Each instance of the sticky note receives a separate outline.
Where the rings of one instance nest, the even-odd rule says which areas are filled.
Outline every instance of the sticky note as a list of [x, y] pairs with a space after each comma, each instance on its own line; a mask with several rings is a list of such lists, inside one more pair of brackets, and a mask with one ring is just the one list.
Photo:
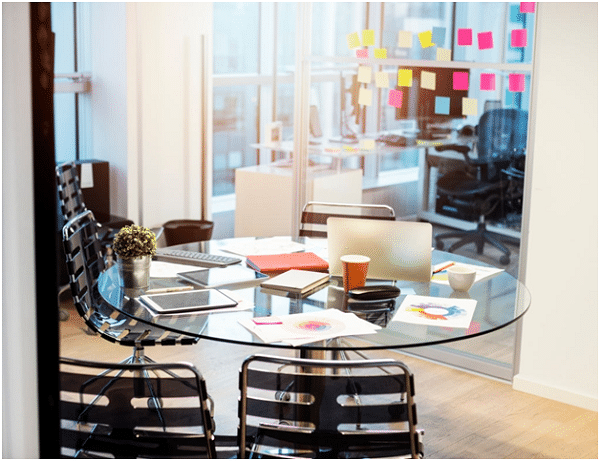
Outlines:
[[451, 50], [449, 49], [438, 48], [436, 51], [436, 60], [439, 61], [451, 61]]
[[457, 32], [457, 44], [460, 46], [468, 46], [472, 45], [472, 29], [468, 28], [459, 28]]
[[370, 29], [366, 29], [362, 31], [362, 45], [365, 46], [373, 46], [375, 43], [375, 35], [374, 30]]
[[363, 150], [374, 150], [375, 148], [375, 140], [373, 139], [361, 139], [359, 145], [360, 149]]
[[375, 73], [375, 79], [376, 87], [381, 88], [388, 88], [389, 86], [389, 76], [388, 72], [380, 71]]
[[371, 106], [372, 102], [372, 90], [362, 87], [359, 90], [359, 97], [358, 101], [359, 105]]
[[495, 90], [495, 74], [487, 73], [482, 73], [480, 76], [480, 90], [488, 91], [492, 91]]
[[419, 40], [422, 47], [422, 48], [426, 48], [430, 47], [434, 45], [434, 43], [432, 43], [432, 31], [425, 31], [418, 34]]
[[80, 182], [80, 188], [94, 188], [93, 169], [93, 164], [84, 162], [85, 163], [81, 163]]
[[453, 89], [456, 90], [468, 90], [469, 88], [469, 73], [467, 72], [453, 72]]
[[473, 115], [477, 115], [478, 111], [477, 110], [477, 99], [473, 98], [462, 98], [462, 114], [466, 116]]
[[522, 23], [523, 21], [523, 15], [520, 11], [520, 5], [510, 5], [510, 21], [516, 23]]
[[399, 69], [398, 74], [398, 86], [412, 87], [412, 70], [410, 69]]
[[423, 88], [431, 90], [435, 90], [436, 88], [436, 73], [426, 71], [422, 71], [421, 74], [421, 88]]
[[354, 33], [351, 33], [346, 36], [349, 49], [353, 49], [357, 47], [360, 46], [360, 42], [359, 37], [357, 32], [352, 32]]
[[369, 50], [367, 49], [357, 49], [356, 52], [356, 57], [359, 58], [365, 58], [365, 59], [369, 57]]
[[525, 29], [515, 29], [511, 31], [511, 47], [526, 47], [527, 45], [527, 30]]
[[451, 98], [447, 97], [436, 96], [435, 101], [435, 114], [449, 115], [450, 111], [450, 99]]
[[433, 27], [432, 30], [432, 42], [439, 47], [443, 47], [445, 44], [445, 42], [446, 28], [442, 27]]
[[484, 32], [478, 33], [478, 46], [480, 50], [488, 49], [492, 49], [493, 47], [493, 36], [491, 31], [487, 32]]
[[367, 84], [371, 83], [372, 77], [372, 68], [368, 66], [363, 66], [361, 64], [358, 68], [358, 73], [357, 78], [358, 82], [363, 83], [367, 83]]
[[412, 32], [408, 31], [399, 31], [398, 34], [398, 47], [403, 48], [411, 48], [412, 46]]
[[387, 57], [387, 49], [385, 48], [377, 48], [379, 49], [374, 49], [374, 57], [378, 59], [386, 59]]
[[388, 105], [399, 108], [403, 106], [402, 105], [403, 95], [401, 91], [393, 89], [392, 88], [389, 92], [388, 99]]
[[523, 74], [509, 74], [509, 91], [514, 92], [523, 92], [525, 89], [525, 75]]
[[520, 2], [520, 12], [523, 13], [534, 13], [535, 11], [535, 2]]

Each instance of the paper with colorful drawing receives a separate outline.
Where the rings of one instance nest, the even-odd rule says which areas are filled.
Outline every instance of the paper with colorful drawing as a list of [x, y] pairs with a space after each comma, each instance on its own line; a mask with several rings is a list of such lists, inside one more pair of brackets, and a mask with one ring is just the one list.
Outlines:
[[436, 326], [460, 328], [469, 328], [476, 307], [477, 301], [472, 299], [458, 299], [434, 297], [414, 295], [407, 295], [392, 319], [392, 322], [402, 322]]

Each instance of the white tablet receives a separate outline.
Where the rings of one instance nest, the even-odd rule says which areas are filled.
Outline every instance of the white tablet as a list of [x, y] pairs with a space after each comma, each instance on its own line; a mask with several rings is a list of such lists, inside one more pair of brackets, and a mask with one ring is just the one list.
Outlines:
[[189, 313], [236, 306], [237, 302], [218, 290], [214, 289], [199, 290], [149, 295], [141, 295], [140, 300], [157, 313], [166, 314]]

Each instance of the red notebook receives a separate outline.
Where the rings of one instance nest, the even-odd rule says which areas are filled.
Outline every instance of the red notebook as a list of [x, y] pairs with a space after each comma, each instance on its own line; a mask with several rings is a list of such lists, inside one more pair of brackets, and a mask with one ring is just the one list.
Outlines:
[[293, 269], [307, 270], [324, 272], [328, 270], [328, 262], [311, 252], [300, 252], [298, 253], [268, 255], [252, 255], [247, 257], [247, 264], [254, 269], [260, 272], [266, 273], [281, 272], [287, 271]]

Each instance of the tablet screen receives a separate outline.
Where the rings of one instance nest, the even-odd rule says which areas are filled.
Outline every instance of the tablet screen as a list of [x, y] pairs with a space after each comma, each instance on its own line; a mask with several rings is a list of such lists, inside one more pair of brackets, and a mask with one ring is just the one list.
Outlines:
[[199, 290], [151, 295], [144, 295], [139, 298], [152, 309], [159, 313], [173, 313], [192, 312], [236, 306], [237, 302], [227, 296], [218, 290], [214, 289]]

